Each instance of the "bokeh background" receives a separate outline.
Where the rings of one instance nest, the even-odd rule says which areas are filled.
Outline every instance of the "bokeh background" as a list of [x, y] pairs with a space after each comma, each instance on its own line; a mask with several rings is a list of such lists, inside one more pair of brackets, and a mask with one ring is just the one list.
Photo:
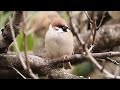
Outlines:
[[[34, 52], [35, 56], [36, 55], [42, 50], [43, 50], [44, 46], [44, 39], [45, 33], [48, 29], [48, 27], [53, 18], [57, 17], [61, 17], [65, 19], [69, 25], [69, 19], [70, 19], [68, 15], [68, 11], [33, 11], [25, 11], [26, 24], [24, 30], [25, 28], [25, 32], [28, 32], [27, 37], [27, 48], [28, 52]], [[97, 68], [95, 68], [94, 64], [86, 60], [85, 61], [79, 64], [73, 66], [73, 69], [69, 70], [66, 71], [68, 72], [79, 76], [90, 77], [94, 79], [100, 79], [105, 78]], [[79, 31], [76, 32], [78, 33], [84, 33], [90, 29], [90, 22], [86, 15], [85, 15], [84, 11], [71, 11], [71, 16], [76, 20], [75, 23], [76, 24], [78, 25]], [[106, 25], [110, 25], [119, 24], [120, 22], [120, 12], [114, 16], [112, 16], [113, 11], [109, 12], [107, 11], [101, 27]], [[9, 18], [12, 14], [13, 11], [0, 11], [0, 30], [8, 23], [9, 19]], [[23, 52], [23, 37], [21, 31], [17, 38], [16, 38], [20, 51]], [[116, 66], [111, 63], [107, 62], [105, 65], [106, 69], [112, 73], [114, 73], [116, 68]], [[96, 11], [96, 16], [97, 24], [99, 24], [103, 14], [103, 11]], [[15, 46], [14, 43], [12, 43], [9, 48], [9, 52], [16, 52]], [[90, 17], [92, 17], [92, 15], [93, 11], [87, 11]], [[114, 51], [119, 50], [119, 46], [113, 49]], [[119, 59], [118, 57], [114, 59]], [[78, 53], [76, 50], [75, 53]], [[7, 73], [9, 73], [8, 71]]]

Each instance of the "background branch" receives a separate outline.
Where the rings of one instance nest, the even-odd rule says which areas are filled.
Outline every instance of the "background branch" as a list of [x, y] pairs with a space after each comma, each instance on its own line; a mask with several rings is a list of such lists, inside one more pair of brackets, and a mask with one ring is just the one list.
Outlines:
[[89, 51], [87, 47], [85, 47], [86, 52], [91, 61], [95, 64], [100, 71], [104, 73], [106, 77], [111, 78], [116, 78], [120, 79], [120, 77], [119, 76], [115, 76], [102, 67], [95, 59]]
[[[62, 58], [55, 59], [49, 60], [44, 60], [43, 58], [36, 56], [32, 55], [28, 55], [28, 59], [30, 63], [31, 68], [35, 74], [36, 72], [37, 74], [46, 76], [46, 75], [53, 78], [53, 77], [55, 78], [59, 77], [57, 78], [65, 78], [69, 77], [69, 74], [72, 78], [71, 74], [60, 71], [62, 70], [57, 69], [57, 68], [56, 64], [66, 62], [72, 62], [72, 64], [78, 63], [82, 63], [80, 62], [87, 60], [89, 57], [85, 55], [81, 54], [77, 54], [70, 56], [67, 60], [66, 58], [63, 62]], [[8, 70], [13, 68], [10, 67], [15, 67], [16, 69], [20, 71], [20, 70], [24, 70], [22, 66], [18, 56], [14, 55], [6, 54], [1, 54], [0, 57], [0, 68], [6, 69]], [[120, 56], [120, 52], [107, 52], [103, 53], [92, 53], [92, 56], [95, 58], [102, 58], [116, 56]], [[74, 78], [79, 78], [75, 75], [73, 75]], [[24, 58], [24, 55], [21, 56]], [[64, 74], [66, 75], [63, 75]]]
[[[6, 28], [2, 29], [2, 36], [0, 40], [0, 53], [6, 53], [8, 50], [9, 45], [13, 42], [13, 40], [10, 28], [10, 23], [9, 23], [4, 27]], [[21, 21], [22, 23], [23, 16], [23, 12], [21, 11], [15, 11], [15, 16], [14, 14], [12, 25], [15, 33], [15, 37], [19, 34], [20, 26]]]
[[[120, 45], [120, 36], [119, 38], [120, 32], [120, 25], [118, 24], [113, 25], [115, 26], [111, 25], [107, 25], [102, 27], [98, 30], [96, 34], [96, 38], [94, 44], [93, 52], [96, 52], [109, 51], [111, 50], [112, 52], [112, 49], [116, 46]], [[82, 32], [81, 36], [84, 41], [86, 41], [88, 36], [91, 32], [92, 31], [87, 31], [89, 32], [83, 33]], [[88, 43], [87, 43], [89, 47], [91, 45], [92, 39], [93, 38], [90, 38]]]
[[25, 30], [25, 26], [27, 19], [26, 21], [25, 17], [26, 19], [25, 14], [28, 14], [25, 12], [23, 13], [24, 17], [24, 18], [23, 22], [24, 20], [23, 25], [24, 25], [23, 28], [22, 32], [23, 38], [23, 44], [24, 52], [25, 60], [27, 68], [26, 70], [27, 70], [30, 76], [34, 79], [39, 79], [39, 77], [33, 73], [30, 67], [30, 65], [28, 59], [27, 49], [27, 45], [26, 34], [24, 30]]

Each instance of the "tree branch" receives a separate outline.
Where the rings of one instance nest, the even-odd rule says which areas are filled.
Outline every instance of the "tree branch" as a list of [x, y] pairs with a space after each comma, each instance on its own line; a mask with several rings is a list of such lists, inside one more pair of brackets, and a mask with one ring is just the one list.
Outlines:
[[[93, 52], [99, 52], [107, 50], [106, 51], [108, 50], [109, 52], [111, 50], [116, 46], [120, 45], [120, 35], [119, 37], [120, 33], [120, 25], [118, 24], [114, 24], [116, 25], [107, 25], [102, 27], [98, 30], [96, 34], [96, 38], [94, 44]], [[89, 32], [83, 33], [82, 32], [81, 36], [84, 41], [86, 41], [88, 36], [91, 32], [92, 31], [87, 31]], [[90, 45], [91, 45], [92, 39], [92, 37], [87, 44]]]
[[89, 51], [87, 47], [85, 47], [86, 52], [90, 60], [96, 65], [98, 69], [104, 73], [106, 77], [111, 78], [116, 78], [120, 79], [120, 76], [115, 76], [102, 67], [95, 59]]
[[65, 72], [60, 69], [55, 69], [51, 70], [50, 74], [48, 76], [49, 78], [54, 79], [86, 79], [83, 77], [81, 77], [68, 73]]
[[[10, 28], [10, 23], [9, 23], [4, 27], [6, 28], [2, 29], [2, 37], [0, 39], [0, 53], [6, 53], [8, 50], [9, 45], [13, 42], [13, 40]], [[22, 23], [23, 16], [23, 12], [21, 11], [16, 11], [14, 17], [13, 18], [13, 22], [12, 23], [15, 34], [15, 38], [19, 33], [20, 27], [19, 29], [20, 25], [21, 21]]]
[[[60, 71], [62, 70], [57, 69], [57, 68], [56, 64], [60, 63], [71, 62], [73, 63], [71, 64], [80, 63], [83, 61], [87, 60], [89, 57], [86, 55], [80, 54], [76, 54], [74, 55], [73, 55], [63, 61], [62, 58], [60, 58], [49, 60], [44, 60], [43, 58], [33, 55], [28, 55], [28, 59], [30, 63], [31, 68], [34, 72], [35, 73], [36, 73], [40, 75], [48, 75], [48, 77], [55, 78], [66, 78], [68, 77], [71, 78], [69, 77], [73, 78], [71, 77], [76, 78], [81, 78], [77, 76], [72, 75], [74, 76], [71, 76], [71, 74]], [[20, 71], [20, 70], [24, 70], [18, 56], [14, 55], [6, 54], [1, 54], [0, 57], [0, 68], [3, 69], [1, 68], [6, 69], [13, 69], [10, 67], [15, 67], [16, 69]], [[95, 58], [102, 58], [116, 56], [120, 56], [120, 52], [106, 52], [102, 53], [92, 53], [92, 56]], [[22, 53], [22, 57], [24, 58], [24, 56]]]
[[[49, 64], [52, 62], [49, 63], [49, 59], [48, 61], [41, 58], [37, 56], [32, 55], [28, 55], [29, 60], [31, 68], [34, 72], [40, 75], [48, 75], [48, 77], [57, 78], [57, 76], [59, 80], [59, 78], [63, 78], [67, 79], [68, 76], [68, 79], [77, 78], [78, 80], [78, 77], [80, 80], [80, 77], [79, 77], [78, 76], [67, 73], [64, 72], [58, 69], [54, 69], [56, 68], [53, 64]], [[17, 55], [13, 55], [4, 54], [0, 55], [0, 68], [6, 69], [10, 70], [8, 69], [13, 69], [10, 67], [14, 67], [19, 70], [24, 70], [19, 59], [20, 58], [15, 56]], [[23, 57], [24, 59], [24, 54]]]

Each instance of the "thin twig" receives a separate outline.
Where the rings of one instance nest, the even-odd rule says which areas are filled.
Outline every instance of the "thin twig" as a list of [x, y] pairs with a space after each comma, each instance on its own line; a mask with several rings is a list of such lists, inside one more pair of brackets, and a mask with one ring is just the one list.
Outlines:
[[101, 65], [102, 67], [102, 69], [101, 71], [102, 73], [105, 67], [106, 61], [103, 61]]
[[[86, 11], [84, 11], [84, 12], [89, 20], [90, 21], [90, 25], [91, 33], [88, 37], [88, 41], [89, 39], [89, 38], [92, 34], [93, 36], [93, 32], [94, 33], [92, 28], [93, 24], [94, 21], [92, 20]], [[87, 42], [87, 41], [86, 40], [86, 42]]]
[[[90, 26], [91, 32], [88, 36], [85, 42], [86, 45], [89, 39], [90, 39], [91, 35], [94, 37], [94, 31], [93, 26], [94, 22], [90, 17], [86, 11], [84, 11], [84, 12], [89, 20], [90, 22]], [[92, 49], [89, 49], [90, 52], [93, 48], [94, 47], [93, 43], [93, 41], [91, 45]]]
[[94, 45], [96, 35], [96, 31], [101, 27], [103, 20], [105, 16], [105, 12], [106, 13], [104, 10], [102, 18], [97, 28], [95, 16], [95, 12], [93, 10], [93, 18], [91, 19], [89, 15], [85, 12], [84, 12], [90, 21], [90, 25], [91, 31], [92, 32], [88, 38], [92, 35], [93, 35], [93, 38], [92, 45]]
[[93, 37], [92, 45], [94, 45], [95, 38], [96, 32], [96, 23], [95, 16], [95, 12], [93, 10], [93, 18], [91, 19], [87, 12], [84, 11], [84, 12], [89, 20], [90, 22], [90, 26], [91, 32], [89, 36], [88, 34], [88, 39], [86, 40], [86, 44], [92, 34]]
[[113, 78], [119, 78], [120, 79], [119, 75], [118, 77], [116, 77], [107, 71], [108, 70], [103, 69], [103, 68], [94, 58], [88, 50], [88, 49], [85, 45], [85, 49], [87, 54], [90, 59], [97, 67], [100, 71], [102, 70], [104, 74], [105, 72], [106, 76], [106, 77]]
[[84, 12], [89, 20], [90, 20], [91, 23], [93, 23], [93, 21], [90, 17], [86, 11], [84, 11]]
[[[96, 31], [101, 27], [103, 20], [105, 16], [105, 12], [106, 13], [104, 10], [103, 15], [98, 27], [97, 27], [95, 18], [93, 18], [93, 22], [94, 21], [92, 25], [93, 27], [94, 32], [93, 36], [93, 40], [92, 45], [94, 45], [96, 35]], [[92, 17], [95, 17], [95, 14], [93, 14], [94, 16]], [[94, 13], [95, 13], [95, 12], [94, 11]]]
[[119, 76], [120, 72], [120, 67], [118, 66], [117, 66], [114, 73], [115, 76]]
[[15, 44], [16, 49], [18, 53], [20, 60], [22, 65], [25, 70], [27, 69], [27, 67], [24, 61], [24, 60], [21, 55], [18, 47], [18, 44], [17, 44], [14, 32], [12, 24], [12, 18], [9, 18], [10, 22], [10, 26], [13, 39], [13, 40]]
[[96, 29], [98, 30], [101, 26], [106, 13], [106, 11], [104, 11], [102, 17], [102, 18], [99, 24]]
[[[28, 14], [27, 10], [26, 12], [25, 10], [23, 14], [25, 24], [26, 23], [30, 23], [28, 22], [32, 15], [31, 14], [31, 13]], [[27, 24], [23, 26], [25, 26], [25, 30], [27, 30], [29, 31], [24, 32], [26, 33], [26, 37], [27, 36], [33, 33], [34, 32], [33, 28], [29, 30], [28, 30], [30, 28], [29, 24], [27, 25]], [[27, 13], [28, 15], [26, 15]]]
[[71, 16], [70, 11], [67, 12], [69, 19], [70, 17], [70, 23], [73, 30], [73, 32], [77, 39], [79, 43], [79, 44], [84, 45], [85, 44], [83, 40], [80, 35], [78, 37], [78, 34], [74, 31], [77, 31], [77, 29], [74, 23], [73, 24], [73, 20]]
[[26, 24], [31, 17], [32, 16], [30, 12], [29, 15], [27, 11], [24, 11], [23, 15], [24, 19], [24, 21]]
[[105, 59], [111, 62], [120, 67], [120, 63], [115, 60], [112, 59], [108, 57]]
[[[23, 26], [22, 30], [23, 38], [23, 45], [25, 58], [26, 63], [27, 67], [28, 70], [30, 67], [28, 60], [27, 52], [26, 39], [26, 35], [24, 31], [24, 26]], [[25, 20], [25, 13], [23, 13], [23, 22], [24, 20], [23, 25], [25, 25], [26, 21]]]
[[[24, 31], [24, 27], [23, 25], [22, 35], [23, 33], [23, 45], [25, 58], [28, 72], [29, 72], [30, 76], [34, 79], [40, 79], [35, 75], [34, 75], [30, 67], [30, 64], [28, 58], [27, 50], [27, 46], [25, 45], [27, 45], [26, 40], [26, 33]], [[24, 19], [24, 25], [25, 25], [26, 24], [25, 15], [23, 13], [24, 17], [23, 15]]]
[[33, 75], [32, 69], [31, 71], [29, 60], [28, 62], [28, 57], [26, 44], [26, 36], [24, 31], [22, 32], [23, 34], [23, 41], [24, 45], [23, 43], [24, 51], [25, 59], [26, 61], [27, 69], [30, 75], [33, 79], [39, 79], [34, 73]]
[[[96, 23], [96, 19], [95, 16], [96, 18], [94, 10], [93, 12], [93, 16], [92, 17], [94, 18], [90, 18], [90, 17], [87, 12], [84, 11], [84, 12], [90, 21], [90, 25], [91, 33], [89, 35], [87, 41], [86, 39], [86, 44], [87, 42], [91, 36], [92, 35], [93, 36], [93, 40], [91, 46], [94, 47], [94, 45], [96, 34], [97, 28], [98, 30], [101, 25], [104, 17], [104, 14], [103, 16], [100, 23], [98, 27], [97, 27]], [[91, 50], [93, 49], [88, 49]]]
[[24, 79], [28, 79], [23, 75], [14, 67], [11, 67]]
[[93, 21], [92, 25], [93, 37], [92, 45], [94, 45], [96, 34], [97, 29], [95, 28], [97, 27], [96, 22], [96, 20], [95, 16], [96, 18], [95, 13], [93, 10]]

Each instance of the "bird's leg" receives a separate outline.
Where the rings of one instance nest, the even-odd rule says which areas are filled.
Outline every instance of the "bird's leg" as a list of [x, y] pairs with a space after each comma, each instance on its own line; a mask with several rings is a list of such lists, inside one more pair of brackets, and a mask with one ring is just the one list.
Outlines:
[[[71, 62], [65, 62], [67, 63], [63, 63], [63, 68], [66, 69], [71, 69], [72, 67], [70, 63]], [[64, 60], [69, 58], [69, 56], [68, 55], [64, 55], [63, 57], [62, 55], [63, 60], [64, 62]]]
[[53, 57], [44, 57], [44, 60], [48, 60], [53, 59]]

